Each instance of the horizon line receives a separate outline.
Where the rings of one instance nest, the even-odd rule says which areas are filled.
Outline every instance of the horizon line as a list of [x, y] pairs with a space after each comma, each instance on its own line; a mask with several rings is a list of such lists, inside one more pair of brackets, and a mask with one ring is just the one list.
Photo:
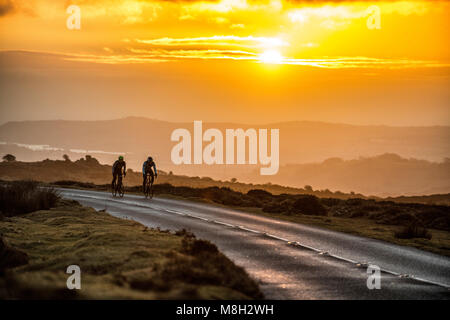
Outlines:
[[192, 123], [195, 121], [202, 121], [203, 123], [216, 124], [224, 124], [239, 125], [244, 127], [255, 126], [263, 126], [284, 124], [307, 123], [350, 126], [357, 127], [378, 127], [401, 128], [435, 128], [437, 127], [446, 128], [450, 127], [450, 124], [446, 125], [441, 124], [419, 125], [399, 125], [377, 124], [359, 124], [339, 122], [332, 122], [317, 120], [291, 120], [272, 122], [264, 122], [251, 124], [226, 121], [215, 121], [194, 119], [190, 121], [183, 121], [185, 122], [177, 121], [164, 120], [142, 116], [137, 116], [129, 115], [131, 116], [126, 116], [108, 119], [99, 119], [95, 120], [91, 119], [87, 119], [83, 120], [79, 119], [53, 119], [19, 120], [11, 120], [0, 123], [0, 127], [12, 123], [39, 122], [106, 122], [121, 121], [131, 119], [136, 119], [175, 124], [181, 124]]

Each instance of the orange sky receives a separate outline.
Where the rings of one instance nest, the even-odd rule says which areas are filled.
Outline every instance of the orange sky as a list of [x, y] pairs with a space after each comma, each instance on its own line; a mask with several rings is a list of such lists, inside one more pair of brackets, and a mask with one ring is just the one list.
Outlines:
[[[192, 120], [258, 123], [292, 120], [313, 120], [362, 124], [418, 125], [450, 125], [450, 82], [449, 21], [450, 5], [448, 1], [313, 1], [247, 0], [194, 1], [104, 0], [36, 0], [32, 1], [0, 0], [0, 85], [1, 121], [35, 119], [106, 119], [134, 115], [175, 121]], [[66, 9], [72, 3], [81, 8], [81, 30], [68, 30], [66, 26]], [[367, 28], [368, 8], [374, 5], [380, 10], [381, 29]]]

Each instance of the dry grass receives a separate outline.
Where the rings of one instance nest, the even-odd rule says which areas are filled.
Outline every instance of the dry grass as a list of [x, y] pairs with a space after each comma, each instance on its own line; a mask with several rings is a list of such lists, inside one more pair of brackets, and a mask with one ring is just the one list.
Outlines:
[[[135, 222], [115, 218], [104, 212], [98, 212], [93, 209], [80, 206], [75, 202], [64, 200], [56, 208], [4, 219], [0, 224], [0, 231], [9, 246], [27, 254], [30, 260], [27, 264], [6, 270], [3, 277], [0, 277], [0, 299], [21, 298], [33, 299], [37, 298], [118, 299], [242, 299], [263, 298], [257, 285], [242, 268], [236, 266], [210, 243], [195, 239], [192, 235], [180, 233], [177, 235], [157, 230], [149, 229]], [[71, 264], [80, 265], [82, 290], [67, 290], [66, 285], [67, 275], [64, 270]]]
[[0, 214], [4, 216], [12, 216], [31, 212], [44, 209], [48, 209], [55, 205], [59, 198], [58, 193], [52, 188], [44, 187], [39, 187], [37, 182], [31, 181], [17, 181], [15, 182], [11, 182], [0, 185]]

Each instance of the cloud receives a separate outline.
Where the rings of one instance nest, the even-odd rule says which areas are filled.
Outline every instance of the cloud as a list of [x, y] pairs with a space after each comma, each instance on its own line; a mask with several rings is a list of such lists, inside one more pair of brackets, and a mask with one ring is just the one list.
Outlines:
[[257, 55], [257, 53], [240, 50], [229, 50], [207, 49], [194, 49], [188, 50], [178, 49], [174, 50], [160, 49], [154, 49], [146, 50], [129, 48], [129, 51], [136, 54], [141, 55], [141, 57], [152, 58], [150, 57], [161, 59], [202, 59], [243, 60], [254, 60]]
[[245, 27], [245, 25], [243, 24], [233, 24], [229, 27], [232, 29], [244, 29]]
[[0, 17], [2, 17], [15, 12], [16, 8], [15, 2], [12, 0], [0, 0]]
[[232, 47], [235, 46], [255, 48], [262, 47], [275, 47], [288, 46], [289, 44], [281, 39], [272, 37], [261, 37], [249, 36], [243, 37], [231, 35], [214, 35], [216, 36], [204, 37], [172, 38], [167, 37], [147, 40], [139, 39], [134, 40], [138, 43], [161, 46], [228, 46]]
[[[195, 49], [190, 50], [152, 48], [147, 50], [141, 49], [128, 48], [128, 53], [116, 54], [112, 53], [108, 54], [78, 54], [56, 53], [33, 51], [0, 51], [0, 54], [6, 53], [26, 55], [27, 54], [40, 55], [67, 61], [96, 63], [101, 64], [139, 64], [167, 62], [181, 60], [226, 60], [241, 61], [243, 60], [256, 63], [262, 63], [261, 57], [258, 53], [240, 50]], [[354, 57], [338, 57], [332, 58], [328, 57], [311, 59], [283, 58], [277, 63], [281, 65], [292, 65], [296, 66], [326, 69], [349, 69], [376, 70], [430, 68], [450, 68], [450, 63], [441, 61], [431, 60], [397, 59], [364, 57], [362, 56]]]
[[210, 22], [211, 21], [217, 24], [222, 24], [229, 23], [229, 20], [227, 18], [221, 17], [212, 17], [214, 18], [210, 18]]
[[439, 67], [446, 68], [450, 67], [449, 63], [427, 60], [401, 59], [375, 58], [367, 57], [340, 57], [336, 58], [327, 58], [305, 59], [284, 59], [281, 64], [306, 66], [313, 67], [331, 69], [353, 69], [357, 68], [362, 69], [396, 69], [419, 68], [437, 68]]
[[[113, 55], [85, 55], [81, 54], [73, 55], [65, 55], [64, 60], [113, 64], [136, 64], [165, 62], [188, 59], [191, 60], [245, 60], [251, 62], [262, 63], [260, 54], [253, 52], [238, 50], [197, 49], [187, 50], [181, 50], [153, 49], [147, 50], [128, 48], [131, 54]], [[328, 57], [324, 58], [305, 59], [289, 58], [283, 58], [277, 63], [281, 65], [290, 65], [317, 68], [326, 69], [389, 69], [393, 70], [398, 69], [433, 68], [450, 68], [450, 63], [430, 60], [398, 59], [362, 57], [343, 57], [331, 58]]]

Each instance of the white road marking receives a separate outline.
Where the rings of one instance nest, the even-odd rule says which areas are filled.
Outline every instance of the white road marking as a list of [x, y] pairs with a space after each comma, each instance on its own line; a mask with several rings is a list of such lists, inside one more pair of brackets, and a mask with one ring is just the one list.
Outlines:
[[[64, 193], [69, 196], [93, 199], [98, 200], [105, 200], [125, 204], [129, 204], [134, 206], [152, 209], [156, 211], [166, 211], [166, 212], [201, 220], [207, 222], [226, 226], [238, 229], [252, 233], [261, 234], [268, 237], [284, 242], [289, 245], [295, 244], [295, 246], [312, 250], [322, 255], [325, 255], [330, 257], [357, 265], [365, 265], [366, 263], [359, 262], [333, 254], [327, 252], [320, 249], [305, 245], [295, 241], [293, 241], [264, 232], [247, 228], [243, 226], [235, 225], [215, 220], [211, 220], [206, 218], [187, 213], [169, 209], [156, 208], [149, 205], [146, 205], [131, 201], [105, 198], [100, 198], [93, 196], [76, 194], [68, 192]], [[450, 290], [450, 286], [442, 283], [424, 279], [413, 275], [408, 275], [402, 274], [392, 271], [386, 269], [380, 268], [380, 271], [399, 277], [418, 281], [443, 287]]]

